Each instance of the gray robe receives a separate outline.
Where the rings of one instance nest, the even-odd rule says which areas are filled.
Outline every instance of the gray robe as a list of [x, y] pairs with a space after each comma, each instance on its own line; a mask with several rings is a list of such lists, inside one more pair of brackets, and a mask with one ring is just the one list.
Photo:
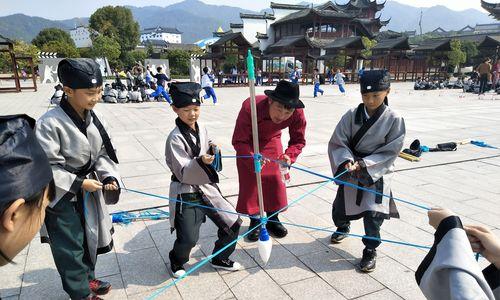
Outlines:
[[[405, 135], [405, 126], [403, 118], [399, 116], [387, 106], [383, 105], [379, 108], [378, 117], [376, 112], [370, 119], [366, 114], [363, 103], [356, 108], [349, 110], [342, 118], [338, 124], [329, 142], [328, 152], [333, 174], [336, 175], [345, 170], [345, 164], [349, 161], [353, 162], [358, 161], [362, 167], [361, 171], [356, 174], [347, 174], [338, 179], [388, 195], [392, 195], [390, 185], [394, 169], [394, 162], [402, 148]], [[393, 198], [384, 197], [344, 185], [340, 184], [334, 204], [334, 208], [345, 213], [346, 220], [352, 220], [360, 218], [369, 213], [376, 217], [387, 219], [391, 217], [399, 217]], [[363, 134], [359, 134], [357, 143], [354, 138], [362, 128], [368, 130]]]
[[436, 231], [434, 245], [422, 262], [415, 273], [416, 280], [420, 288], [427, 299], [435, 300], [452, 299], [490, 299], [488, 300], [500, 299], [500, 272], [493, 264], [481, 272], [478, 263], [474, 260], [474, 256], [466, 234], [458, 217], [454, 216], [450, 216], [442, 221]]
[[[36, 123], [36, 135], [39, 142], [46, 153], [52, 168], [56, 190], [55, 199], [50, 203], [50, 207], [54, 207], [59, 201], [77, 201], [77, 193], [82, 193], [81, 184], [85, 178], [103, 181], [109, 177], [115, 177], [117, 183], [121, 182], [117, 165], [108, 155], [98, 129], [94, 124], [90, 113], [88, 113], [85, 122], [87, 129], [87, 137], [82, 133], [62, 108], [58, 106], [44, 114]], [[99, 191], [88, 194], [88, 199], [84, 202], [85, 208], [85, 227], [87, 244], [91, 258], [95, 260], [98, 250], [109, 248], [112, 243], [112, 225], [106, 204], [116, 204], [119, 198], [119, 191]], [[92, 172], [85, 176], [79, 176], [75, 174], [82, 170], [86, 166], [94, 166]], [[108, 133], [107, 126], [102, 117], [97, 116]], [[47, 238], [46, 230], [42, 229], [41, 236]]]
[[103, 93], [103, 101], [107, 103], [117, 103], [118, 93], [116, 89], [109, 88], [111, 89], [106, 89]]
[[[166, 163], [169, 168], [178, 181], [172, 181], [170, 185], [169, 197], [176, 200], [180, 194], [200, 192], [203, 193], [203, 205], [210, 206], [227, 211], [236, 212], [230, 202], [223, 197], [217, 185], [218, 179], [215, 171], [201, 161], [201, 154], [207, 154], [210, 148], [210, 142], [206, 128], [202, 125], [198, 123], [199, 129], [199, 136], [200, 156], [195, 157], [191, 148], [178, 126], [170, 133], [167, 139], [165, 151]], [[231, 233], [230, 228], [237, 222], [241, 223], [241, 219], [237, 215], [214, 210], [213, 212], [216, 216], [217, 224], [218, 228], [223, 228], [226, 232]], [[170, 220], [170, 224], [173, 232], [176, 211], [174, 203], [169, 204]], [[196, 143], [196, 138], [191, 134], [192, 143]]]

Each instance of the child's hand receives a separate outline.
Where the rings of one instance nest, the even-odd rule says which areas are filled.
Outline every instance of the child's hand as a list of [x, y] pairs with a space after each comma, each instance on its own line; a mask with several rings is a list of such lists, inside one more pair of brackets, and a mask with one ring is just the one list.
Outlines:
[[90, 179], [84, 179], [83, 184], [82, 182], [82, 187], [85, 191], [90, 192], [94, 192], [102, 189], [102, 183], [96, 180]]
[[110, 191], [114, 191], [118, 190], [118, 186], [116, 182], [117, 181], [113, 181], [112, 183], [104, 185], [104, 190]]
[[349, 162], [345, 165], [345, 169], [349, 171], [349, 172], [353, 172], [361, 170], [361, 168], [358, 162]]
[[212, 155], [205, 154], [201, 156], [201, 158], [204, 164], [210, 165], [214, 160], [214, 156]]
[[433, 228], [437, 229], [442, 220], [443, 220], [448, 217], [453, 215], [455, 214], [451, 211], [445, 208], [435, 207], [428, 211], [429, 223]]
[[487, 260], [495, 265], [500, 270], [500, 239], [486, 227], [480, 226], [466, 225], [464, 228], [467, 234], [472, 247], [472, 251], [481, 253]]

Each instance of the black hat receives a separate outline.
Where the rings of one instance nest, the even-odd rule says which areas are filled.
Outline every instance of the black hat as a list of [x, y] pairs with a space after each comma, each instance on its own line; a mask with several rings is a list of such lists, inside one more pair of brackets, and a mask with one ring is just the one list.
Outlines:
[[386, 70], [370, 70], [364, 72], [362, 77], [360, 79], [361, 94], [388, 90], [390, 87], [390, 73]]
[[172, 103], [175, 107], [180, 108], [185, 107], [191, 105], [200, 105], [199, 94], [202, 88], [200, 84], [193, 82], [176, 82], [170, 84], [170, 88], [169, 92], [172, 99]]
[[103, 80], [99, 65], [93, 59], [87, 58], [79, 58], [75, 59], [69, 58], [61, 61], [58, 65], [58, 76], [61, 83], [65, 86], [75, 89], [84, 89], [102, 86]]
[[0, 116], [0, 179], [0, 215], [3, 212], [7, 204], [12, 201], [21, 198], [27, 199], [40, 191], [49, 184], [53, 177], [52, 171], [47, 156], [37, 140], [32, 129], [35, 124], [35, 120], [26, 115], [10, 115], [8, 116]]
[[265, 90], [264, 93], [271, 99], [291, 108], [303, 108], [305, 107], [303, 103], [299, 98], [299, 87], [297, 84], [284, 80], [280, 80], [274, 90]]

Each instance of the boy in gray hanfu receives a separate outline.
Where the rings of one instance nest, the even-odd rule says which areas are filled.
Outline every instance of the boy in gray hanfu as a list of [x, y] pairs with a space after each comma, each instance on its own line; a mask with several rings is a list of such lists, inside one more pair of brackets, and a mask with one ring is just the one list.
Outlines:
[[103, 81], [99, 66], [96, 62], [90, 59], [65, 59], [58, 64], [58, 75], [65, 93], [59, 106], [45, 113], [36, 123], [36, 136], [47, 156], [53, 172], [56, 189], [55, 199], [49, 204], [46, 213], [45, 224], [48, 236], [42, 232], [42, 239], [50, 243], [54, 260], [62, 281], [63, 287], [72, 299], [100, 299], [95, 295], [103, 295], [109, 292], [111, 285], [107, 282], [97, 280], [94, 273], [97, 255], [111, 251], [113, 246], [112, 234], [113, 227], [105, 204], [116, 204], [120, 193], [119, 185], [118, 160], [108, 132], [107, 126], [102, 117], [92, 110], [101, 97]]
[[[211, 141], [206, 128], [197, 122], [200, 112], [200, 97], [201, 85], [197, 83], [188, 82], [184, 83], [171, 83], [170, 93], [172, 98], [172, 108], [178, 116], [175, 122], [176, 126], [167, 137], [165, 154], [167, 165], [172, 173], [172, 180], [170, 187], [169, 197], [180, 201], [169, 206], [172, 231], [176, 231], [177, 237], [173, 247], [169, 254], [172, 274], [176, 278], [185, 275], [184, 264], [188, 262], [191, 249], [197, 244], [200, 226], [208, 216], [218, 228], [218, 239], [215, 243], [213, 253], [217, 252], [238, 237], [241, 220], [236, 214], [234, 207], [222, 196], [217, 184], [219, 180], [217, 172], [221, 169], [214, 166], [221, 166], [220, 161], [216, 164], [212, 164], [217, 148]], [[229, 259], [236, 246], [235, 242], [211, 260], [213, 268], [219, 268], [231, 271], [236, 271], [242, 268], [240, 264]]]
[[[392, 195], [390, 184], [394, 167], [394, 162], [402, 148], [405, 135], [405, 127], [404, 120], [388, 107], [387, 96], [390, 90], [390, 74], [384, 70], [365, 71], [360, 81], [363, 103], [356, 108], [349, 110], [342, 118], [338, 124], [329, 142], [328, 152], [334, 176], [346, 170], [350, 172], [338, 179], [378, 192], [379, 194], [372, 193], [339, 183], [338, 189], [332, 210], [332, 217], [338, 231], [331, 236], [331, 243], [340, 243], [350, 230], [350, 221], [363, 218], [366, 236], [380, 238], [380, 228], [384, 220], [393, 217], [399, 217], [393, 198], [382, 197], [381, 194]], [[365, 247], [359, 269], [364, 272], [372, 272], [375, 268], [376, 248], [382, 243], [378, 240], [363, 238]]]

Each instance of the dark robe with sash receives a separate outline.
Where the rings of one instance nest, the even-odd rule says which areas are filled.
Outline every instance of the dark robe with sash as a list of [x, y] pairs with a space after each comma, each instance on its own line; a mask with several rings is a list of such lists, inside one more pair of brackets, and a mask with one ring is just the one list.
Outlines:
[[[394, 169], [394, 162], [402, 148], [405, 135], [405, 126], [403, 118], [397, 115], [394, 111], [383, 103], [370, 118], [367, 114], [363, 103], [356, 108], [349, 110], [342, 118], [338, 124], [330, 140], [328, 150], [332, 171], [335, 176], [344, 171], [348, 162], [358, 162], [361, 167], [361, 171], [344, 175], [338, 179], [391, 196], [390, 184]], [[391, 217], [399, 217], [393, 198], [384, 197], [341, 184], [340, 183], [333, 206], [335, 210], [345, 214], [345, 220], [353, 220], [361, 218], [367, 214], [375, 218], [389, 219]]]
[[474, 259], [474, 255], [468, 239], [461, 222], [457, 216], [451, 216], [441, 221], [435, 233], [435, 238], [433, 246], [418, 268], [415, 274], [416, 280], [419, 286], [426, 298], [431, 300], [452, 299], [490, 299], [488, 300], [500, 299], [500, 270], [492, 264], [481, 272], [479, 265]]

